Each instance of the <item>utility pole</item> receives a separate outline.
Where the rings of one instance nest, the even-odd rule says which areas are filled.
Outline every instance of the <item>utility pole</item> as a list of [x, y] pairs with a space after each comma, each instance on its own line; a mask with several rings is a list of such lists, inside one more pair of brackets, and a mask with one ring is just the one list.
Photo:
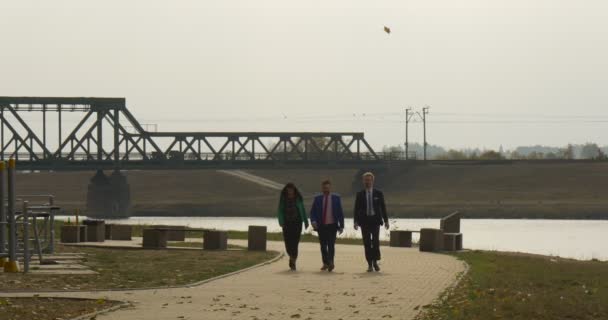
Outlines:
[[405, 109], [405, 141], [404, 145], [405, 155], [405, 159], [408, 160], [409, 158], [409, 154], [408, 127], [409, 122], [411, 118], [414, 114], [409, 112], [412, 110], [409, 107]]
[[427, 149], [426, 130], [426, 116], [429, 112], [429, 106], [427, 106], [423, 108], [422, 116], [423, 124], [423, 135], [424, 139], [423, 152], [424, 161], [428, 160], [427, 159]]

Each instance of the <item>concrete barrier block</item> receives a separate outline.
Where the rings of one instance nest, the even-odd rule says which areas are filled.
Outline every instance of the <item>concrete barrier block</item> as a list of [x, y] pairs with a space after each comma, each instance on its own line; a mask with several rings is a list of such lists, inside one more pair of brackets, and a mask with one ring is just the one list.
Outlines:
[[105, 240], [117, 240], [128, 241], [132, 240], [132, 226], [128, 225], [110, 224], [105, 224]]
[[266, 251], [267, 247], [267, 226], [249, 226], [248, 231], [248, 250], [253, 251]]
[[443, 250], [444, 237], [443, 236], [443, 231], [439, 229], [423, 228], [420, 232], [420, 243], [419, 250], [425, 252], [435, 252]]
[[412, 247], [412, 231], [394, 230], [390, 232], [390, 246], [393, 247]]
[[443, 248], [444, 251], [456, 251], [457, 249], [456, 241], [457, 237], [460, 234], [452, 233], [446, 233], [442, 236], [444, 237]]
[[460, 233], [460, 227], [461, 215], [459, 212], [455, 212], [445, 217], [440, 220], [440, 229], [444, 231], [444, 233]]
[[79, 226], [75, 225], [65, 225], [61, 226], [61, 232], [60, 239], [62, 243], [76, 243], [80, 242], [80, 230]]
[[105, 221], [101, 220], [83, 220], [83, 224], [87, 226], [87, 235], [86, 242], [105, 242]]
[[79, 242], [86, 242], [87, 240], [88, 233], [87, 232], [87, 226], [83, 225], [79, 225], [75, 227], [78, 227], [80, 237], [79, 238]]
[[186, 235], [186, 227], [184, 226], [175, 226], [163, 225], [153, 226], [156, 228], [165, 228], [169, 229], [168, 232], [168, 241], [185, 241]]
[[168, 235], [168, 231], [164, 229], [143, 229], [143, 240], [142, 244], [143, 248], [148, 249], [162, 249], [167, 248]]
[[463, 235], [460, 233], [459, 232], [456, 236], [455, 242], [456, 250], [458, 251], [463, 250]]
[[204, 232], [203, 250], [227, 250], [227, 245], [228, 233], [225, 231], [220, 231], [212, 230]]

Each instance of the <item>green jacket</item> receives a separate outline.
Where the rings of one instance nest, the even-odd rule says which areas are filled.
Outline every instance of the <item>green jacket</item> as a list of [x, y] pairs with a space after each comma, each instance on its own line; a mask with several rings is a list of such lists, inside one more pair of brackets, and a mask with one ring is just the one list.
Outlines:
[[[306, 225], [304, 226], [308, 226], [308, 219], [304, 206], [303, 199], [299, 198], [296, 201], [296, 207], [300, 215], [302, 222]], [[283, 225], [285, 221], [285, 200], [283, 196], [281, 196], [278, 207], [277, 214], [278, 219], [281, 226], [283, 226]]]

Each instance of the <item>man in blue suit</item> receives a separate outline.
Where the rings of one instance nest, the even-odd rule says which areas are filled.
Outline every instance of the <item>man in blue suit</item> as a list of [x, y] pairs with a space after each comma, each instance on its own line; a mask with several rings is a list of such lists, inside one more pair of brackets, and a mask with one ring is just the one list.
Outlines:
[[318, 232], [321, 250], [323, 265], [322, 270], [333, 271], [335, 267], [334, 262], [336, 235], [338, 231], [341, 235], [344, 228], [344, 216], [340, 196], [336, 194], [331, 193], [331, 182], [328, 180], [322, 182], [322, 194], [315, 197], [312, 205], [310, 217], [313, 229]]

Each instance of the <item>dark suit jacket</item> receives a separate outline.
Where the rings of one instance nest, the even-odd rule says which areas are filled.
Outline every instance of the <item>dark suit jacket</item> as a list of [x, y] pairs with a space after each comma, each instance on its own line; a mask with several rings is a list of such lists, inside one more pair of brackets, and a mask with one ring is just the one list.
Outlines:
[[[331, 194], [332, 204], [332, 210], [334, 221], [337, 225], [338, 229], [344, 229], [344, 216], [340, 196], [336, 194]], [[318, 225], [323, 224], [322, 218], [323, 208], [323, 194], [315, 196], [310, 213], [310, 220]]]
[[388, 224], [388, 217], [383, 193], [377, 189], [373, 189], [373, 195], [372, 193], [373, 203], [373, 207], [375, 214], [374, 216], [367, 216], [367, 203], [366, 190], [363, 190], [357, 193], [356, 196], [354, 214], [354, 221], [355, 225], [366, 226], [379, 225]]

